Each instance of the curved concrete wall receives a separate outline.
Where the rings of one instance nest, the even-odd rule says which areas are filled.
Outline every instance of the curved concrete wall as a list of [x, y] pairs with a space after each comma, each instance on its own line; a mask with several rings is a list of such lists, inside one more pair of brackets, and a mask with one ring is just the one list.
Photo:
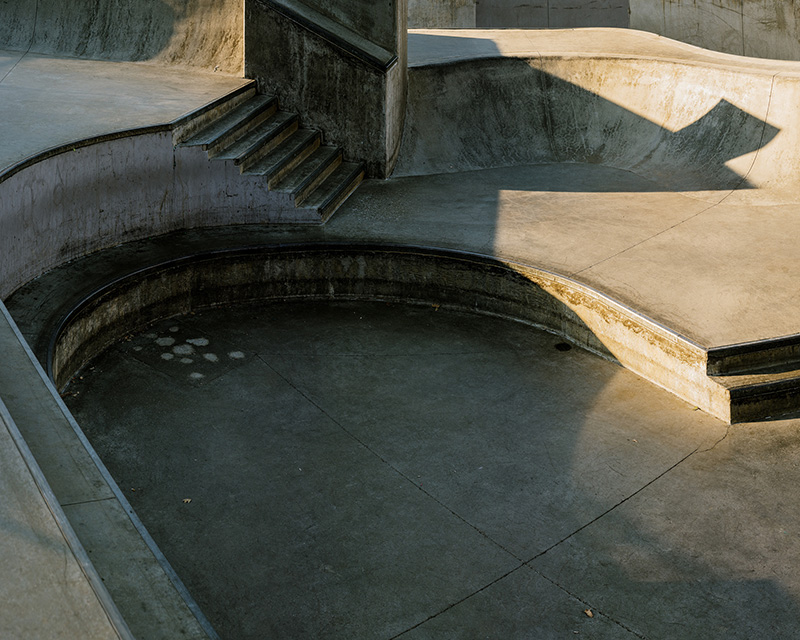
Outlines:
[[691, 0], [630, 0], [630, 27], [648, 31], [709, 49], [741, 55], [773, 59], [800, 60], [800, 0]]
[[146, 61], [162, 64], [190, 66], [238, 75], [243, 72], [243, 0], [146, 0], [139, 2], [116, 0], [97, 2], [93, 0], [16, 0], [0, 3], [0, 49], [31, 51], [37, 53], [113, 60]]
[[[796, 201], [800, 123], [796, 106], [800, 101], [800, 77], [789, 64], [777, 69], [718, 54], [704, 54], [713, 64], [694, 62], [689, 56], [691, 48], [675, 43], [675, 57], [633, 57], [611, 51], [603, 57], [542, 53], [422, 65], [410, 69], [407, 124], [396, 175], [433, 174], [532, 163], [575, 162], [601, 164], [633, 172], [653, 181], [662, 189], [694, 192], [715, 202], [735, 189], [737, 200], [762, 204]], [[646, 41], [647, 35], [624, 31], [619, 36]]]

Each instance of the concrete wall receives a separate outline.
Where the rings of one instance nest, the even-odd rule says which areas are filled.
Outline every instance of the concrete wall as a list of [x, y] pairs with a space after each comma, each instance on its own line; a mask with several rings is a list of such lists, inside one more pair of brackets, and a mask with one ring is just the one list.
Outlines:
[[302, 0], [304, 4], [380, 46], [391, 51], [396, 45], [395, 33], [398, 25], [391, 1], [361, 0]]
[[23, 283], [68, 260], [120, 243], [192, 227], [267, 222], [310, 222], [294, 218], [297, 214], [290, 197], [269, 191], [265, 181], [253, 176], [243, 176], [232, 162], [210, 162], [203, 148], [175, 146], [173, 131], [166, 127], [125, 136], [111, 136], [86, 146], [72, 145], [0, 180], [0, 300]]
[[[794, 72], [777, 73], [771, 64], [706, 55], [710, 64], [715, 58], [719, 64], [700, 65], [671, 59], [608, 57], [604, 59], [551, 55], [543, 51], [527, 57], [495, 58], [429, 65], [410, 69], [407, 125], [396, 175], [432, 174], [534, 163], [571, 162], [594, 163], [631, 171], [668, 190], [687, 191], [716, 203], [724, 194], [727, 203], [793, 203], [800, 198], [797, 176], [800, 144], [800, 80]], [[676, 57], [687, 48], [676, 43], [673, 48]]]
[[408, 0], [408, 28], [476, 28], [476, 8], [477, 0]]
[[630, 0], [631, 10], [630, 26], [717, 51], [755, 57], [792, 60], [800, 60], [800, 0]]
[[243, 0], [142, 0], [135, 2], [127, 0], [68, 0], [0, 0], [0, 48], [41, 53], [113, 60], [146, 61], [162, 64], [189, 66], [240, 75], [243, 71]]
[[[568, 28], [593, 26], [598, 27], [627, 27], [629, 22], [629, 0], [477, 0], [476, 15], [476, 26], [480, 28]], [[661, 0], [641, 0], [648, 2], [656, 2]]]
[[[246, 75], [257, 80], [261, 91], [277, 96], [283, 108], [300, 113], [303, 120], [322, 130], [327, 141], [342, 147], [347, 158], [365, 161], [370, 177], [386, 177], [391, 173], [399, 148], [405, 114], [407, 13], [406, 0], [393, 0], [379, 4], [369, 3], [374, 31], [367, 30], [367, 22], [358, 22], [359, 34], [347, 25], [331, 20], [332, 11], [330, 7], [323, 13], [298, 2], [286, 0], [247, 0], [245, 15], [246, 35]], [[366, 4], [343, 1], [337, 5], [351, 10], [348, 20], [365, 9]], [[391, 47], [384, 47], [387, 29], [392, 29]]]

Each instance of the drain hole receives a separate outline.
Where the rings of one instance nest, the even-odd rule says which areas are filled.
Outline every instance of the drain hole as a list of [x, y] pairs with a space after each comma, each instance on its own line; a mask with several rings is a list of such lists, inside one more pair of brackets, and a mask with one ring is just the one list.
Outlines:
[[560, 342], [556, 344], [555, 343], [555, 348], [560, 351], [568, 351], [572, 349], [572, 345], [568, 343], [564, 342]]

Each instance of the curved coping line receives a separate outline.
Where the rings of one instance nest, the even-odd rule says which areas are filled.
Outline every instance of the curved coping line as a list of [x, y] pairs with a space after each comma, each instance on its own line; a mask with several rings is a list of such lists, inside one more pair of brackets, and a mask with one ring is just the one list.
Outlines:
[[[75, 532], [37, 462], [4, 402], [0, 398], [0, 422], [4, 423], [14, 443], [30, 473], [36, 486], [53, 518], [96, 596], [109, 622], [122, 640], [135, 640], [134, 637]], [[40, 365], [31, 352], [26, 342], [4, 307], [0, 305], [2, 312], [32, 363], [37, 367], [37, 371], [55, 398], [60, 399], [54, 388], [45, 377]], [[63, 412], [64, 407], [59, 406]]]
[[284, 243], [251, 245], [230, 249], [212, 250], [165, 260], [127, 273], [104, 284], [85, 296], [65, 314], [58, 323], [49, 340], [46, 357], [47, 373], [52, 381], [54, 375], [53, 362], [57, 345], [61, 336], [79, 314], [99, 297], [124, 283], [168, 268], [214, 258], [242, 256], [260, 253], [278, 253], [336, 251], [342, 252], [353, 251], [383, 253], [418, 254], [430, 257], [473, 262], [487, 266], [504, 267], [523, 276], [530, 271], [556, 282], [565, 283], [574, 290], [605, 303], [658, 333], [664, 334], [676, 342], [680, 342], [706, 354], [706, 349], [699, 344], [658, 322], [647, 317], [628, 306], [589, 286], [552, 271], [512, 260], [497, 258], [476, 252], [440, 248], [434, 246], [387, 243], [329, 242]]
[[[221, 640], [184, 584], [145, 527], [110, 473], [88, 440], [57, 391], [51, 378], [41, 365], [3, 304], [0, 302], [0, 312], [4, 316], [37, 372], [80, 442], [96, 466], [99, 472], [130, 519], [136, 530], [142, 538], [199, 624], [210, 640]], [[86, 565], [97, 577], [100, 586], [104, 591], [102, 580], [78, 541], [79, 549], [83, 551]], [[63, 515], [64, 521], [68, 524], [68, 520], [50, 489], [54, 507]], [[123, 640], [135, 640], [129, 630], [126, 635], [122, 635]], [[44, 480], [42, 472], [26, 445], [25, 446], [41, 475]], [[128, 629], [121, 615], [117, 612], [123, 625], [121, 628]], [[117, 607], [108, 595], [113, 611]], [[77, 539], [72, 527], [68, 525], [75, 540]], [[50, 487], [43, 479], [45, 488]], [[20, 433], [20, 442], [25, 443]], [[0, 399], [0, 407], [4, 407]]]
[[[519, 60], [527, 61], [538, 59], [542, 61], [579, 59], [602, 62], [609, 61], [654, 62], [714, 70], [719, 70], [743, 74], [768, 77], [781, 74], [800, 73], [800, 64], [796, 64], [794, 68], [781, 71], [743, 64], [736, 64], [737, 60], [723, 61], [675, 57], [660, 55], [645, 55], [630, 53], [596, 52], [567, 51], [561, 52], [553, 52], [531, 49], [531, 50], [506, 53], [495, 52], [477, 53], [468, 57], [454, 55], [436, 60], [408, 64], [409, 71], [423, 70], [443, 66], [453, 66], [461, 64], [469, 64], [482, 61]], [[716, 52], [702, 51], [707, 54]]]
[[202, 106], [188, 112], [169, 122], [132, 128], [85, 138], [48, 148], [16, 163], [4, 170], [0, 171], [0, 183], [10, 178], [16, 174], [36, 164], [52, 157], [94, 145], [125, 138], [171, 131], [208, 112], [238, 95], [254, 88], [256, 83], [253, 79], [245, 84], [221, 96]]

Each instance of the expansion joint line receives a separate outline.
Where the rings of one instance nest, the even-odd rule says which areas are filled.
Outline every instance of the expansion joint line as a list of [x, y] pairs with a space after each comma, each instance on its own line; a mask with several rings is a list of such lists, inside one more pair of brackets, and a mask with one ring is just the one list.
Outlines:
[[23, 54], [12, 66], [0, 80], [0, 84], [13, 72], [16, 67], [31, 51], [35, 39], [37, 22], [38, 22], [39, 0], [36, 0], [33, 25], [33, 29], [27, 50]]
[[397, 474], [447, 511], [453, 516], [471, 528], [491, 543], [521, 563], [520, 567], [524, 564], [523, 560], [518, 556], [493, 539], [486, 533], [439, 500], [410, 477], [399, 469], [379, 453], [332, 416], [321, 406], [300, 389], [290, 380], [269, 364], [262, 356], [258, 355], [258, 359], [268, 367], [294, 390], [330, 420], [349, 437], [378, 459]]
[[579, 275], [603, 263], [618, 257], [623, 254], [653, 239], [670, 231], [683, 224], [708, 212], [724, 203], [724, 201], [741, 188], [742, 184], [747, 181], [756, 163], [764, 144], [769, 115], [770, 115], [776, 79], [780, 74], [780, 71], [772, 76], [766, 109], [759, 143], [750, 165], [747, 170], [735, 186], [719, 200], [698, 212], [687, 217], [666, 228], [623, 249], [612, 255], [602, 259], [577, 271], [572, 275]]

